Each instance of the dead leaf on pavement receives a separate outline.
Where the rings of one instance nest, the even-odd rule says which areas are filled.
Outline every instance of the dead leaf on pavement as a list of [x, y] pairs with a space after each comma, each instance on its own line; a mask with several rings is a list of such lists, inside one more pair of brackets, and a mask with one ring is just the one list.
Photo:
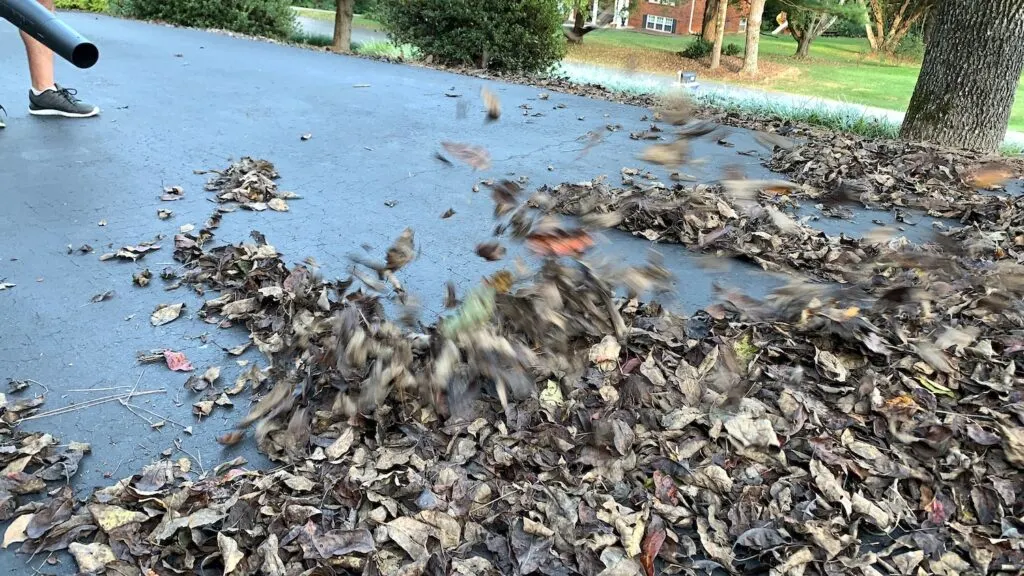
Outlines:
[[90, 298], [90, 302], [97, 303], [109, 300], [113, 298], [116, 291], [110, 290], [102, 293], [97, 294]]
[[176, 304], [159, 304], [155, 309], [151, 315], [150, 319], [152, 326], [160, 326], [171, 322], [179, 318], [185, 305], [184, 303], [178, 303]]
[[133, 275], [133, 283], [140, 287], [147, 287], [152, 277], [152, 274], [148, 268], [134, 274]]
[[164, 350], [162, 353], [169, 369], [173, 371], [192, 371], [194, 368], [184, 353], [168, 350]]

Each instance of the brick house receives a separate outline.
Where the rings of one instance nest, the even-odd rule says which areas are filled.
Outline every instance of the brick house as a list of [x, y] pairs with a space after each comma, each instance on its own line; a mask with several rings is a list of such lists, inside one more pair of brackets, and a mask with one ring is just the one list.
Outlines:
[[[650, 33], [687, 35], [692, 34], [700, 34], [707, 0], [636, 0], [635, 8], [629, 11], [627, 27]], [[727, 34], [745, 32], [749, 10], [749, 0], [741, 0], [739, 9], [730, 1], [725, 28]]]

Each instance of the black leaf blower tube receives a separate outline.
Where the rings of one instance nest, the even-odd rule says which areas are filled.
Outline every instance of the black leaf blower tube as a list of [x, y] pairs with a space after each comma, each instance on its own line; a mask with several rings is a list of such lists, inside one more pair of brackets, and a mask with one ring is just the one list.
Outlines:
[[0, 17], [4, 18], [77, 67], [85, 69], [92, 66], [98, 61], [99, 52], [97, 47], [61, 20], [53, 13], [40, 4], [37, 0], [0, 0]]

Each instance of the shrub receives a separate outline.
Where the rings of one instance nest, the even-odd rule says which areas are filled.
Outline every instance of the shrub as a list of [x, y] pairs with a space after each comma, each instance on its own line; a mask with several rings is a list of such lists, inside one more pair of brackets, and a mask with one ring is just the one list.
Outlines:
[[377, 5], [377, 0], [355, 0], [353, 10], [355, 14], [368, 15], [374, 15]]
[[422, 0], [377, 0], [376, 16], [394, 44], [415, 46], [422, 55], [442, 64], [457, 65], [474, 65], [489, 69], [512, 72], [544, 72], [558, 62], [565, 53], [565, 39], [562, 30], [563, 15], [559, 9], [559, 0]]
[[866, 30], [863, 22], [857, 22], [849, 18], [844, 17], [840, 17], [822, 36], [829, 36], [858, 38], [866, 37]]
[[245, 34], [283, 39], [288, 39], [296, 29], [295, 12], [291, 9], [289, 0], [115, 0], [113, 6], [117, 13], [132, 18], [157, 21], [184, 26], [223, 29]]
[[107, 12], [109, 5], [108, 0], [55, 0], [55, 8], [58, 10], [76, 10], [92, 12]]
[[739, 56], [743, 54], [743, 49], [738, 45], [734, 43], [730, 43], [723, 48], [722, 53], [727, 56]]
[[698, 36], [691, 41], [679, 54], [680, 56], [691, 59], [699, 59], [710, 55], [713, 49], [713, 43], [709, 42]]
[[417, 49], [409, 45], [405, 45], [397, 46], [389, 42], [383, 41], [371, 41], [359, 45], [354, 50], [357, 54], [378, 57], [384, 57], [396, 60], [414, 60], [418, 58]]
[[290, 36], [289, 40], [295, 43], [313, 46], [322, 47], [332, 46], [333, 42], [333, 37], [328, 35], [312, 33], [309, 33], [303, 30], [297, 30]]
[[893, 52], [897, 56], [901, 58], [912, 59], [919, 59], [923, 58], [925, 50], [925, 43], [922, 35], [917, 33], [909, 33], [898, 44]]

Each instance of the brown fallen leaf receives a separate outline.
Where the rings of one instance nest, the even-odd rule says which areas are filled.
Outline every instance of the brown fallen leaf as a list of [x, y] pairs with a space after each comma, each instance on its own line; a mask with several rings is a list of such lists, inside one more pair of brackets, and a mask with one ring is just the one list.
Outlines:
[[445, 288], [445, 292], [444, 307], [447, 309], [451, 309], [457, 306], [458, 302], [455, 284], [451, 281], [447, 281]]
[[217, 535], [217, 545], [223, 559], [224, 565], [223, 574], [226, 576], [234, 572], [239, 563], [244, 559], [244, 555], [239, 549], [238, 543], [233, 539], [222, 532], [218, 530]]
[[216, 380], [220, 377], [221, 369], [219, 366], [212, 366], [206, 370], [201, 377], [207, 384], [212, 385], [214, 384]]
[[109, 300], [113, 298], [115, 294], [114, 290], [109, 290], [99, 294], [97, 294], [90, 298], [90, 302], [97, 303]]
[[999, 162], [995, 162], [982, 166], [970, 173], [966, 179], [966, 183], [971, 186], [984, 189], [992, 189], [1001, 187], [1010, 179], [1014, 176], [1014, 170], [1007, 164]]
[[150, 319], [152, 326], [160, 326], [171, 322], [179, 318], [185, 305], [183, 302], [176, 304], [159, 304], [151, 315]]
[[482, 147], [447, 141], [440, 143], [445, 150], [457, 159], [469, 165], [475, 170], [488, 170], [491, 166], [491, 161], [490, 154]]
[[184, 196], [184, 192], [183, 187], [177, 186], [164, 187], [163, 193], [160, 198], [163, 201], [174, 201], [179, 200]]
[[197, 416], [208, 416], [212, 411], [215, 405], [213, 400], [204, 400], [193, 403], [193, 414]]
[[152, 274], [148, 268], [134, 274], [133, 275], [133, 283], [140, 287], [147, 287], [152, 277]]
[[475, 251], [477, 255], [488, 261], [496, 261], [504, 258], [506, 251], [505, 247], [498, 242], [494, 241], [490, 241], [484, 243], [478, 244]]
[[240, 442], [245, 436], [245, 431], [234, 430], [217, 437], [217, 443], [228, 446], [232, 446]]
[[481, 96], [487, 111], [487, 121], [492, 122], [498, 120], [501, 115], [501, 107], [500, 102], [497, 96], [485, 87], [481, 87]]
[[3, 539], [2, 548], [5, 549], [12, 544], [23, 542], [29, 538], [26, 533], [26, 529], [34, 516], [33, 514], [24, 514], [17, 517], [7, 528], [4, 534]]
[[107, 565], [112, 563], [117, 560], [111, 548], [104, 544], [99, 543], [83, 544], [77, 542], [73, 542], [67, 547], [69, 551], [78, 565], [79, 573], [86, 574], [98, 574], [104, 572]]

